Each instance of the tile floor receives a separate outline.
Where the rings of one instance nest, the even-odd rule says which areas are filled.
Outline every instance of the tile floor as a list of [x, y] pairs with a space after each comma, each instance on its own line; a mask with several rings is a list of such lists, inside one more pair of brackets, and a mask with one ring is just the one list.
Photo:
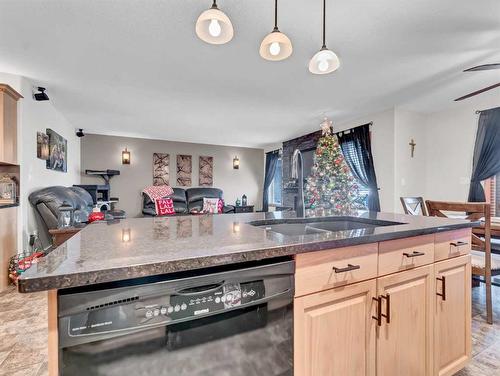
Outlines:
[[[26, 294], [18, 294], [13, 287], [0, 294], [0, 376], [47, 376], [47, 304], [46, 293]], [[480, 288], [473, 289], [473, 359], [467, 368], [456, 374], [456, 376], [500, 376], [500, 288], [493, 287], [495, 325], [488, 325], [484, 319], [484, 289]]]

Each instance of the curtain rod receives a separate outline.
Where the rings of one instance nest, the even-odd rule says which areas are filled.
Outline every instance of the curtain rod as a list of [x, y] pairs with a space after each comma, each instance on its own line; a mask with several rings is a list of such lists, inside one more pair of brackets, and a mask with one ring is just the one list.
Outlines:
[[475, 113], [478, 114], [482, 113], [483, 112], [495, 109], [500, 109], [500, 105], [499, 107], [495, 107], [483, 110], [476, 110]]
[[335, 132], [335, 134], [344, 133], [348, 133], [352, 130], [357, 128], [360, 127], [367, 126], [365, 125], [371, 126], [373, 125], [373, 121], [372, 121], [368, 123], [367, 123], [351, 128], [341, 131]]

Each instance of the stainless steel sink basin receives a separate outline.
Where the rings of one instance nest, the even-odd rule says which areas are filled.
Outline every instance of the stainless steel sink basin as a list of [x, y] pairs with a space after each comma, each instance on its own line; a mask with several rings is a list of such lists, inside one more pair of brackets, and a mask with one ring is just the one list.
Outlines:
[[377, 227], [384, 226], [399, 225], [403, 223], [352, 217], [325, 217], [323, 218], [308, 218], [265, 220], [252, 222], [249, 224], [274, 232], [284, 235], [291, 236], [309, 235], [313, 234], [364, 229], [373, 229]]
[[307, 235], [321, 233], [330, 232], [330, 231], [317, 228], [313, 227], [308, 224], [296, 223], [283, 223], [285, 224], [263, 225], [257, 227], [264, 227], [267, 231], [271, 231], [285, 235], [291, 236], [296, 235]]

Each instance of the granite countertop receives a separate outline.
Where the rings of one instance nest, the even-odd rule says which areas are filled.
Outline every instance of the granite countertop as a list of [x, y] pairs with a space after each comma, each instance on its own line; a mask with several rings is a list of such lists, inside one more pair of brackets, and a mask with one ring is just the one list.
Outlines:
[[293, 221], [294, 212], [277, 212], [150, 218], [135, 218], [107, 223], [96, 223], [89, 225], [65, 243], [54, 250], [24, 273], [19, 280], [19, 292], [29, 292], [67, 288], [202, 268], [282, 256], [327, 249], [427, 234], [461, 228], [471, 227], [475, 224], [466, 220], [414, 216], [386, 213], [360, 212], [353, 215], [364, 220], [380, 220], [404, 223], [396, 225], [304, 235], [287, 236], [250, 225], [249, 222], [276, 219], [285, 219]]

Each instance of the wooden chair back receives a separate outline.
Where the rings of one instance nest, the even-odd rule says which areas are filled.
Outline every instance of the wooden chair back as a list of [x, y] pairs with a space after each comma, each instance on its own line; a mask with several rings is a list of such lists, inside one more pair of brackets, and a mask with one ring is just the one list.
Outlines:
[[480, 226], [484, 228], [484, 239], [472, 233], [472, 250], [484, 252], [484, 267], [472, 267], [472, 274], [484, 277], [484, 281], [486, 286], [486, 296], [487, 322], [493, 324], [492, 301], [491, 281], [492, 273], [491, 240], [491, 205], [486, 203], [476, 203], [470, 202], [464, 203], [431, 201], [427, 200], [426, 205], [430, 216], [447, 217], [452, 217], [451, 213], [464, 213], [466, 219], [473, 221], [483, 220], [483, 224]]
[[[464, 213], [466, 219], [473, 221], [484, 220], [484, 233], [485, 235], [484, 240], [473, 234], [472, 237], [472, 243], [473, 247], [485, 252], [491, 252], [491, 219], [490, 204], [484, 203], [467, 202], [463, 203], [457, 202], [451, 202], [433, 201], [427, 200], [426, 205], [430, 216], [447, 217], [445, 218], [453, 217], [452, 213]], [[448, 215], [443, 212], [451, 213]]]
[[427, 216], [426, 208], [424, 203], [424, 199], [421, 197], [400, 197], [400, 198], [405, 214], [414, 215], [420, 215]]

